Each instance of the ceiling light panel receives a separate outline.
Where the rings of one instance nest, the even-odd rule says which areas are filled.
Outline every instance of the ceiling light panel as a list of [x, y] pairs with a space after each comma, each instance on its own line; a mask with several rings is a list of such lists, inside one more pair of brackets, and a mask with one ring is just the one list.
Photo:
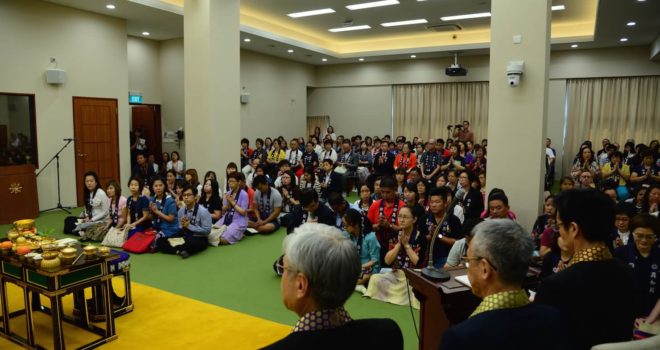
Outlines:
[[429, 22], [425, 19], [417, 19], [413, 20], [408, 20], [404, 21], [392, 22], [381, 23], [381, 26], [386, 27], [403, 26], [407, 25], [422, 24], [427, 23]]
[[[461, 15], [449, 16], [441, 17], [442, 22], [443, 21], [449, 21], [467, 19], [469, 19], [491, 17], [491, 13], [489, 12], [485, 12], [481, 13], [478, 13]], [[552, 6], [552, 11], [558, 11], [565, 10], [565, 5], [555, 5], [557, 6]]]
[[363, 30], [370, 29], [372, 28], [368, 25], [361, 25], [357, 26], [350, 26], [346, 27], [332, 28], [328, 30], [331, 32], [341, 32], [348, 31]]
[[350, 5], [345, 6], [350, 10], [358, 10], [377, 7], [396, 5], [399, 4], [399, 0], [382, 0], [384, 1], [379, 1], [362, 3]]
[[297, 18], [306, 17], [325, 14], [334, 13], [336, 11], [331, 8], [325, 8], [323, 9], [313, 10], [294, 13], [291, 13], [286, 16], [288, 16], [292, 18]]
[[484, 12], [482, 13], [477, 13], [461, 15], [449, 16], [441, 17], [442, 22], [443, 21], [449, 21], [465, 19], [471, 19], [478, 18], [491, 17], [491, 13], [489, 12]]

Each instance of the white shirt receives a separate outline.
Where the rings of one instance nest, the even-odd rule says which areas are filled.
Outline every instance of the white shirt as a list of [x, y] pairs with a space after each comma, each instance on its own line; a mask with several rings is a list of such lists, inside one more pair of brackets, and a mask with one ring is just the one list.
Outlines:
[[545, 150], [547, 158], [548, 164], [549, 166], [551, 163], [551, 159], [555, 159], [556, 157], [551, 148], [547, 147], [546, 146], [546, 150]]
[[147, 148], [146, 145], [146, 140], [143, 138], [138, 138], [136, 144], [136, 149], [139, 150], [144, 150]]
[[184, 169], [184, 165], [183, 161], [179, 160], [175, 163], [172, 163], [174, 162], [170, 160], [167, 164], [167, 169], [165, 170], [173, 170], [178, 173], [183, 171]]
[[314, 147], [314, 151], [316, 152], [319, 159], [321, 159], [323, 151], [323, 147], [322, 147], [318, 144], [317, 143]]
[[464, 212], [463, 208], [459, 205], [455, 205], [453, 213], [460, 221], [462, 225], [464, 222]]
[[90, 192], [91, 205], [92, 209], [92, 217], [88, 220], [93, 222], [102, 221], [106, 219], [109, 214], [110, 202], [104, 190], [99, 188], [96, 193]]
[[630, 231], [626, 232], [622, 232], [617, 230], [617, 233], [619, 237], [623, 243], [623, 245], [627, 245], [629, 240], [630, 235]]
[[331, 151], [326, 151], [324, 148], [319, 157], [319, 162], [321, 162], [326, 159], [331, 159], [333, 162], [334, 164], [337, 160], [337, 152], [333, 149], [329, 150]]
[[295, 167], [298, 166], [298, 162], [302, 160], [303, 153], [299, 150], [293, 150], [289, 149], [285, 152], [285, 156], [291, 165], [291, 167]]

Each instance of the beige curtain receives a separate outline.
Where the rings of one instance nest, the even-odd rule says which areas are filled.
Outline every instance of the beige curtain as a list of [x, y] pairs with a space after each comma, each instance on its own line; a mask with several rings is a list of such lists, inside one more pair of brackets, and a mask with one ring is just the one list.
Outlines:
[[566, 141], [564, 147], [563, 168], [565, 173], [570, 172], [572, 161], [579, 148], [580, 144], [585, 140], [591, 140], [595, 151], [601, 148], [601, 140], [606, 137], [612, 142], [618, 142], [622, 150], [627, 138], [633, 138], [638, 143], [648, 144], [652, 139], [657, 139], [660, 134], [660, 76], [649, 76], [645, 77], [628, 77], [585, 79], [567, 79], [567, 112]]
[[394, 135], [410, 137], [418, 136], [425, 140], [429, 138], [441, 138], [446, 139], [448, 136], [447, 125], [461, 124], [463, 120], [468, 120], [474, 133], [474, 140], [478, 142], [487, 137], [487, 127], [489, 86], [489, 82], [471, 82], [467, 83], [456, 83], [397, 85], [393, 86], [394, 131]]
[[330, 116], [307, 116], [307, 134], [305, 135], [305, 139], [314, 134], [314, 131], [317, 126], [321, 129], [321, 135], [325, 134], [328, 126], [330, 125]]

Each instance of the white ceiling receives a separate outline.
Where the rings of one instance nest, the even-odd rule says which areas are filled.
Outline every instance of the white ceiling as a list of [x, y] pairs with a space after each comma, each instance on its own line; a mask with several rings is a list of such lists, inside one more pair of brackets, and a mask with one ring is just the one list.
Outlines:
[[[417, 55], [417, 59], [451, 56], [451, 52], [461, 51], [463, 55], [488, 54], [488, 44], [427, 46], [419, 45], [383, 50], [371, 49], [359, 50], [346, 50], [342, 53], [327, 47], [341, 45], [349, 47], [358, 47], [395, 38], [444, 38], [455, 35], [460, 39], [467, 33], [488, 31], [490, 20], [486, 18], [448, 22], [458, 24], [464, 29], [452, 32], [431, 32], [425, 26], [448, 23], [439, 19], [444, 16], [490, 11], [490, 0], [400, 0], [398, 5], [354, 11], [347, 10], [346, 5], [368, 1], [364, 0], [241, 0], [241, 39], [250, 37], [251, 43], [240, 41], [243, 49], [316, 65], [327, 64], [352, 63], [362, 56], [368, 61], [409, 59], [411, 54]], [[594, 39], [581, 37], [553, 39], [552, 50], [567, 50], [574, 43], [579, 42], [579, 49], [648, 45], [660, 35], [660, 0], [553, 0], [554, 5], [565, 4], [566, 10], [553, 12], [553, 27], [579, 22], [589, 17], [593, 18], [597, 5]], [[183, 37], [183, 8], [174, 4], [177, 0], [160, 1], [156, 0], [45, 0], [51, 2], [83, 10], [126, 19], [128, 35], [141, 36], [143, 31], [151, 32], [150, 39], [163, 40]], [[312, 44], [296, 37], [270, 32], [242, 22], [248, 16], [265, 22], [272, 23], [291, 29], [315, 40]], [[330, 14], [294, 19], [287, 17], [288, 13], [317, 9], [331, 7], [337, 12]], [[353, 25], [369, 24], [372, 30], [335, 33], [328, 32], [328, 28], [341, 27], [344, 21], [352, 21]], [[424, 18], [430, 23], [417, 25], [384, 28], [379, 23], [413, 19]], [[104, 7], [110, 2], [117, 8], [111, 11]], [[625, 25], [631, 20], [638, 24], [631, 28]], [[622, 37], [628, 37], [628, 41], [623, 43], [618, 40]], [[325, 47], [317, 43], [331, 43]]]

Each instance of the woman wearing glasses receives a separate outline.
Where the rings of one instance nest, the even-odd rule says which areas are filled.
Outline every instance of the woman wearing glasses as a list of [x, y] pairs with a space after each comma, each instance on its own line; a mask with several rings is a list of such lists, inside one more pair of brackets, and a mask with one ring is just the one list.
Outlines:
[[660, 281], [660, 249], [657, 244], [657, 236], [660, 230], [657, 218], [647, 214], [639, 214], [632, 219], [630, 223], [630, 230], [634, 239], [634, 244], [630, 244], [617, 248], [614, 255], [625, 262], [634, 269], [636, 278], [638, 296], [634, 299], [638, 300], [636, 317], [646, 317], [652, 310], [656, 302], [660, 297], [660, 288], [658, 284]]
[[418, 219], [412, 209], [404, 205], [400, 210], [398, 216], [398, 221], [401, 228], [398, 234], [389, 239], [389, 249], [384, 258], [384, 263], [392, 267], [392, 271], [371, 276], [368, 288], [364, 295], [374, 299], [400, 305], [407, 305], [412, 304], [413, 307], [419, 308], [419, 302], [414, 296], [411, 288], [407, 286], [406, 278], [403, 269], [418, 267], [422, 266], [426, 255], [427, 240], [424, 234], [418, 231], [416, 223]]

